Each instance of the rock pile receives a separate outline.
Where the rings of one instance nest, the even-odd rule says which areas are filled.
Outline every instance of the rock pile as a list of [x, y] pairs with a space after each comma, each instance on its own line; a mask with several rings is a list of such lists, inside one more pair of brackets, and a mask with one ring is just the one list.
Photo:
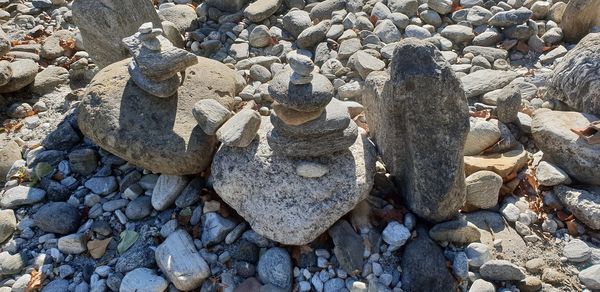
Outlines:
[[354, 144], [358, 135], [358, 128], [355, 122], [351, 120], [346, 106], [337, 100], [333, 100], [333, 85], [326, 77], [318, 73], [313, 73], [314, 67], [313, 61], [308, 57], [297, 52], [293, 51], [286, 56], [291, 69], [276, 76], [269, 87], [269, 91], [275, 102], [271, 119], [274, 128], [267, 136], [270, 147], [275, 151], [291, 157], [315, 157], [330, 154], [344, 150]]
[[170, 41], [162, 36], [163, 31], [159, 28], [153, 28], [152, 22], [148, 22], [141, 25], [137, 33], [130, 37], [123, 39], [123, 43], [127, 46], [133, 58], [129, 65], [128, 69], [132, 79], [138, 87], [152, 95], [164, 98], [173, 96], [182, 83], [182, 77], [179, 76], [180, 71], [184, 75], [186, 68], [198, 63], [198, 58], [193, 54], [185, 50], [174, 47]]

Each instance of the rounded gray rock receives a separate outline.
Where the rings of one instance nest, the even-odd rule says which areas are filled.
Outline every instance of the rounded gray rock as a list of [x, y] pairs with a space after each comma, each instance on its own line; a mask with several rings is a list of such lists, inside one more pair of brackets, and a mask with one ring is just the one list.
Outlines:
[[257, 267], [258, 278], [265, 284], [271, 284], [282, 289], [289, 289], [292, 284], [292, 262], [288, 253], [284, 248], [274, 247], [265, 252], [260, 258]]
[[314, 74], [312, 81], [308, 84], [300, 85], [296, 85], [290, 82], [292, 70], [286, 70], [276, 75], [269, 85], [269, 93], [274, 100], [290, 108], [298, 111], [307, 112], [315, 111], [324, 108], [330, 102], [333, 97], [334, 88], [330, 81], [324, 76], [320, 74]]
[[43, 205], [33, 216], [33, 219], [36, 226], [46, 232], [62, 234], [69, 234], [75, 232], [79, 227], [81, 217], [77, 208], [65, 202], [54, 202]]

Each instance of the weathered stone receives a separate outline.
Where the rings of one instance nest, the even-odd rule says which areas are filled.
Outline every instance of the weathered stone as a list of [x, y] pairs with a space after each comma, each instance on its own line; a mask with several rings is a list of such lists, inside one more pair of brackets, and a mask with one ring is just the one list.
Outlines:
[[331, 18], [333, 12], [335, 11], [344, 9], [346, 5], [346, 1], [340, 0], [326, 0], [321, 2], [314, 6], [310, 12], [310, 18], [313, 19], [323, 20]]
[[528, 161], [527, 150], [526, 152], [521, 145], [520, 148], [502, 153], [474, 156], [464, 156], [465, 172], [467, 176], [479, 171], [484, 170], [492, 171], [504, 178], [506, 177], [514, 171], [518, 171], [526, 166]]
[[498, 126], [490, 122], [480, 118], [470, 117], [470, 130], [465, 143], [464, 151], [464, 155], [477, 155], [481, 153], [488, 148], [495, 144], [500, 140], [501, 136], [501, 132]]
[[232, 113], [224, 106], [216, 100], [212, 99], [203, 99], [195, 104], [193, 110], [193, 114], [195, 118], [199, 125], [202, 129], [207, 135], [214, 135], [219, 128], [232, 116]]
[[119, 291], [124, 292], [149, 291], [147, 292], [162, 292], [166, 290], [169, 283], [165, 279], [161, 277], [156, 275], [154, 271], [146, 268], [138, 268], [124, 275], [119, 288]]
[[277, 129], [271, 130], [267, 136], [268, 143], [274, 152], [292, 157], [316, 157], [338, 152], [344, 152], [349, 147], [354, 144], [359, 133], [358, 127], [354, 121], [350, 121], [347, 127], [342, 131], [337, 131], [317, 136], [298, 136], [286, 134]]
[[43, 205], [33, 216], [33, 218], [35, 225], [45, 232], [49, 232], [61, 234], [68, 234], [77, 231], [80, 223], [81, 217], [77, 208], [65, 202], [53, 202]]
[[0, 150], [0, 182], [4, 182], [9, 171], [13, 165], [17, 160], [22, 159], [21, 152], [21, 147], [13, 140], [6, 143]]
[[292, 283], [292, 264], [291, 259], [288, 253], [285, 249], [279, 247], [275, 247], [268, 250], [261, 256], [257, 265], [257, 273], [260, 280], [265, 284], [270, 284], [284, 290], [290, 290]]
[[500, 91], [497, 101], [496, 115], [497, 115], [499, 121], [503, 123], [512, 123], [519, 120], [517, 116], [519, 111], [521, 107], [521, 95], [519, 87], [515, 84], [509, 84]]
[[78, 0], [73, 3], [73, 15], [74, 21], [81, 32], [82, 37], [86, 51], [90, 54], [97, 65], [102, 68], [129, 57], [128, 53], [121, 43], [122, 38], [130, 36], [136, 32], [141, 24], [148, 22], [152, 22], [155, 27], [161, 27], [161, 22], [157, 13], [151, 2], [144, 0], [123, 1], [117, 0], [106, 0], [102, 1], [90, 0]]
[[210, 269], [207, 263], [196, 249], [190, 235], [183, 230], [179, 229], [169, 235], [162, 244], [157, 247], [155, 253], [156, 263], [166, 277], [177, 289], [186, 291], [198, 288], [202, 283], [210, 274]]
[[[527, 254], [529, 250], [522, 238], [514, 229], [505, 223], [505, 219], [498, 213], [489, 211], [479, 211], [466, 214], [467, 221], [472, 223], [479, 228], [480, 234], [480, 242], [487, 245], [490, 250], [501, 250], [505, 259], [517, 262], [521, 262], [523, 259], [522, 255]], [[494, 242], [496, 240], [501, 240], [500, 246], [496, 249]]]
[[517, 266], [508, 261], [504, 260], [492, 260], [483, 264], [480, 268], [480, 273], [482, 278], [487, 280], [496, 281], [519, 281], [525, 279], [525, 273]]
[[31, 88], [34, 93], [41, 94], [45, 94], [54, 91], [58, 87], [69, 83], [69, 74], [68, 70], [62, 67], [54, 66], [51, 65], [36, 75], [33, 83]]
[[128, 60], [116, 63], [100, 71], [88, 86], [83, 102], [80, 106], [79, 125], [83, 133], [101, 147], [137, 165], [154, 172], [175, 175], [194, 174], [203, 171], [208, 165], [217, 142], [216, 138], [207, 135], [197, 125], [191, 109], [199, 100], [209, 98], [215, 99], [228, 108], [232, 108], [235, 94], [235, 73], [224, 65], [208, 59], [199, 58], [199, 64], [186, 69], [186, 82], [178, 89], [177, 98], [160, 98], [149, 95], [130, 81], [127, 69]]
[[65, 254], [80, 254], [86, 251], [87, 249], [86, 243], [85, 234], [69, 234], [71, 235], [64, 236], [58, 239], [57, 246], [60, 251]]
[[320, 157], [317, 162], [327, 165], [331, 171], [320, 178], [307, 178], [297, 175], [295, 166], [301, 159], [292, 158], [273, 152], [266, 141], [268, 132], [273, 128], [268, 117], [263, 117], [257, 138], [246, 148], [229, 147], [225, 146], [221, 147], [215, 156], [212, 164], [213, 186], [222, 199], [248, 221], [254, 230], [265, 237], [286, 244], [300, 245], [308, 243], [324, 232], [343, 215], [352, 209], [357, 203], [365, 198], [373, 183], [375, 152], [371, 143], [365, 138], [359, 136], [348, 150]]
[[439, 245], [429, 238], [427, 230], [423, 227], [417, 227], [417, 237], [408, 242], [402, 256], [400, 265], [402, 269], [401, 282], [403, 291], [455, 291], [457, 288], [457, 284], [450, 272], [446, 267], [446, 259]]
[[243, 109], [226, 122], [217, 130], [216, 135], [220, 142], [225, 145], [235, 147], [247, 147], [252, 141], [255, 138], [261, 122], [261, 117], [258, 112], [250, 109]]
[[565, 185], [571, 184], [571, 180], [567, 174], [561, 169], [554, 165], [545, 161], [541, 161], [536, 168], [535, 176], [539, 184], [543, 186], [553, 186], [561, 184], [567, 184]]
[[280, 119], [276, 112], [271, 114], [270, 118], [271, 122], [275, 128], [285, 134], [298, 137], [307, 136], [318, 136], [340, 131], [342, 131], [348, 127], [351, 121], [347, 108], [343, 103], [336, 99], [333, 99], [325, 108], [324, 112], [317, 118], [299, 125], [288, 125]]
[[348, 64], [354, 67], [358, 72], [364, 80], [371, 72], [383, 70], [385, 67], [385, 63], [377, 58], [366, 52], [361, 50], [360, 50], [355, 53], [349, 58]]
[[480, 237], [480, 233], [477, 227], [471, 223], [465, 220], [454, 220], [437, 224], [432, 227], [429, 231], [429, 236], [434, 240], [441, 242], [450, 242], [454, 243], [465, 244], [474, 242], [479, 241]]
[[[462, 158], [463, 150], [469, 127], [467, 102], [459, 80], [455, 76], [450, 66], [441, 54], [433, 45], [412, 38], [401, 42], [395, 51], [391, 66], [391, 80], [383, 86], [381, 97], [373, 96], [365, 96], [365, 105], [370, 128], [374, 129], [374, 136], [387, 168], [394, 177], [396, 183], [402, 190], [407, 207], [418, 215], [431, 221], [444, 221], [454, 216], [465, 200], [465, 189]], [[438, 161], [446, 161], [442, 166]]]
[[[588, 35], [580, 41], [574, 49], [570, 50], [556, 66], [550, 78], [546, 98], [556, 99], [564, 102], [575, 110], [600, 116], [600, 80], [598, 72], [600, 69], [600, 33], [593, 33]], [[600, 11], [597, 16], [600, 18]], [[600, 10], [600, 4], [597, 9]]]
[[545, 110], [539, 110], [534, 113], [532, 125], [532, 134], [537, 147], [543, 152], [548, 161], [556, 165], [567, 173], [570, 177], [582, 182], [596, 185], [600, 185], [600, 168], [596, 167], [600, 164], [600, 145], [591, 145], [570, 130], [573, 129], [586, 128], [591, 122], [599, 120], [596, 116], [575, 112], [565, 112]]
[[330, 21], [326, 20], [319, 23], [303, 30], [297, 38], [297, 43], [298, 47], [307, 49], [311, 48], [315, 46], [326, 38], [327, 31], [328, 31], [331, 25]]
[[203, 223], [202, 241], [205, 246], [212, 246], [217, 244], [223, 241], [229, 232], [235, 228], [237, 224], [233, 221], [229, 219], [224, 218], [216, 212], [209, 212], [204, 215], [202, 219]]
[[161, 174], [152, 193], [152, 206], [159, 211], [164, 210], [174, 203], [176, 199], [184, 188], [185, 188], [188, 182], [187, 178], [182, 176], [171, 175]]
[[273, 102], [272, 107], [273, 112], [270, 114], [277, 116], [271, 120], [276, 119], [283, 123], [287, 125], [294, 126], [298, 126], [316, 119], [321, 117], [324, 111], [323, 107], [315, 111], [305, 112], [294, 110], [283, 105], [277, 102]]
[[283, 21], [283, 27], [293, 36], [297, 38], [304, 30], [312, 25], [312, 22], [309, 13], [303, 10], [291, 10], [284, 16]]
[[11, 79], [4, 85], [0, 87], [0, 93], [8, 93], [16, 91], [22, 89], [33, 82], [38, 72], [39, 66], [35, 61], [26, 59], [19, 59], [9, 64], [12, 74]]
[[355, 274], [363, 270], [363, 258], [361, 254], [365, 247], [361, 236], [357, 234], [349, 223], [344, 220], [340, 220], [328, 230], [328, 233], [331, 237], [334, 244], [334, 248], [333, 250], [336, 257], [340, 264], [341, 268], [351, 274]]
[[521, 24], [527, 21], [534, 14], [530, 10], [525, 8], [521, 8], [521, 9], [506, 11], [499, 12], [497, 13], [489, 19], [488, 24], [492, 26], [507, 27]]
[[12, 236], [13, 233], [16, 229], [17, 224], [15, 215], [13, 210], [7, 209], [9, 210], [0, 210], [0, 243], [2, 243]]
[[561, 185], [554, 188], [554, 193], [571, 213], [580, 221], [589, 227], [596, 230], [600, 230], [600, 194], [595, 192], [571, 188], [570, 187]]
[[482, 209], [489, 209], [495, 207], [498, 201], [499, 192], [503, 184], [502, 177], [491, 171], [484, 170], [482, 171], [478, 171], [470, 175], [465, 179], [466, 183], [467, 197], [466, 202], [467, 206], [470, 206]]
[[491, 91], [502, 88], [507, 85], [518, 76], [517, 72], [485, 69], [476, 71], [461, 78], [465, 93], [467, 98], [477, 97]]
[[580, 271], [578, 276], [580, 280], [587, 288], [592, 289], [600, 289], [600, 264], [596, 264], [596, 265], [591, 266], [581, 271]]
[[573, 0], [568, 2], [563, 14], [561, 23], [560, 24], [566, 40], [574, 43], [586, 36], [594, 26], [600, 26], [600, 2], [592, 0]]
[[4, 191], [0, 196], [0, 207], [8, 209], [13, 209], [25, 205], [29, 205], [37, 203], [41, 201], [45, 198], [46, 194], [44, 190], [37, 188], [22, 186], [19, 185]]
[[249, 5], [244, 11], [244, 16], [253, 22], [258, 23], [268, 18], [276, 12], [282, 4], [282, 0], [257, 0]]
[[285, 70], [275, 76], [269, 85], [269, 93], [274, 100], [285, 106], [294, 110], [305, 112], [313, 112], [322, 109], [330, 102], [333, 97], [334, 88], [330, 81], [324, 76], [320, 74], [314, 74], [310, 84], [302, 85], [296, 85], [290, 82], [292, 70]]
[[182, 34], [192, 29], [194, 22], [198, 16], [197, 15], [193, 7], [189, 5], [174, 5], [174, 6], [167, 8], [159, 10], [159, 15], [165, 20], [170, 22], [174, 24], [178, 31]]
[[566, 244], [563, 250], [564, 255], [569, 261], [574, 262], [584, 262], [588, 260], [592, 255], [592, 251], [590, 247], [583, 241], [579, 239], [573, 239]]

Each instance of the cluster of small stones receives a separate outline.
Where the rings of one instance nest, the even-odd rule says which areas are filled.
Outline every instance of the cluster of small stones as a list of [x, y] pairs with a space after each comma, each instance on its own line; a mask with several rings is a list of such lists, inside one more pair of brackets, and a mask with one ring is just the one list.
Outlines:
[[[2, 145], [0, 161], [10, 157], [0, 216], [0, 291], [23, 291], [36, 271], [43, 274], [42, 291], [160, 291], [189, 288], [185, 282], [197, 284], [204, 291], [228, 290], [249, 291], [285, 286], [303, 291], [365, 291], [369, 289], [402, 291], [404, 274], [412, 265], [400, 265], [401, 260], [418, 259], [416, 266], [430, 262], [432, 256], [405, 253], [416, 229], [416, 218], [410, 213], [378, 226], [362, 225], [359, 214], [351, 214], [348, 219], [360, 229], [356, 233], [346, 220], [328, 232], [334, 243], [313, 243], [298, 256], [261, 237], [225, 210], [203, 179], [153, 174], [100, 149], [81, 135], [65, 104], [75, 105], [80, 92], [67, 85], [86, 83], [98, 70], [84, 50], [71, 18], [70, 2], [62, 0], [39, 0], [31, 1], [0, 1], [2, 27], [8, 34], [1, 42], [46, 35], [42, 40], [8, 46], [6, 55], [15, 61], [0, 64], [2, 76], [22, 84], [13, 91], [26, 92], [28, 84], [35, 98], [22, 100], [19, 94], [5, 94], [0, 101], [11, 120], [24, 126], [0, 135], [15, 140]], [[473, 118], [467, 146], [473, 151], [464, 158], [477, 171], [467, 174], [468, 208], [489, 210], [478, 213], [485, 222], [492, 213], [513, 237], [504, 233], [484, 234], [490, 227], [476, 225], [481, 233], [459, 220], [432, 228], [428, 234], [444, 251], [440, 267], [452, 261], [452, 273], [471, 291], [600, 290], [600, 238], [597, 231], [598, 192], [592, 187], [582, 191], [565, 186], [578, 181], [576, 172], [541, 158], [544, 154], [569, 153], [577, 158], [592, 159], [579, 147], [581, 143], [566, 142], [568, 150], [538, 151], [532, 137], [532, 118], [514, 107], [516, 94], [505, 85], [520, 87], [521, 106], [534, 110], [542, 108], [567, 109], [563, 104], [542, 95], [548, 74], [573, 46], [562, 41], [561, 17], [567, 5], [564, 1], [454, 1], [434, 0], [342, 1], [257, 1], [243, 10], [248, 1], [205, 1], [195, 11], [187, 5], [192, 1], [181, 0], [160, 4], [158, 12], [189, 25], [186, 46], [195, 53], [225, 62], [245, 77], [239, 99], [270, 103], [272, 99], [267, 89], [269, 81], [283, 69], [282, 58], [297, 44], [309, 49], [322, 74], [332, 81], [336, 98], [360, 101], [368, 73], [384, 69], [397, 40], [407, 37], [423, 38], [437, 45], [458, 74], [470, 98], [479, 98], [471, 110], [491, 109], [502, 121]], [[515, 169], [518, 177], [533, 174], [521, 163], [532, 157], [535, 176], [545, 190], [542, 204], [550, 213], [540, 220], [539, 211], [522, 197], [509, 195], [499, 201], [499, 192], [515, 189], [520, 180], [502, 181]], [[385, 196], [396, 191], [379, 163], [376, 184], [367, 204], [378, 212], [396, 210], [400, 207]], [[521, 143], [527, 151], [511, 151], [492, 163], [473, 158], [498, 141]], [[196, 259], [193, 269], [197, 278], [178, 281], [164, 257], [182, 259], [178, 255]], [[44, 162], [54, 168], [33, 187], [21, 185], [18, 178], [35, 176], [36, 165]], [[572, 117], [557, 111], [545, 121], [547, 131], [567, 136], [558, 130]], [[125, 230], [139, 234], [134, 245], [120, 255], [116, 250]], [[16, 66], [26, 71], [25, 79], [13, 79]], [[524, 64], [532, 64], [536, 76], [527, 76], [527, 68], [513, 69]], [[220, 280], [198, 282], [198, 277], [207, 279], [209, 273]], [[565, 213], [574, 213], [576, 220], [563, 221]], [[74, 41], [74, 49], [61, 45], [65, 40]], [[38, 143], [46, 137], [52, 142], [41, 148]], [[536, 139], [536, 144], [551, 143], [552, 139]], [[153, 201], [154, 193], [169, 195]], [[353, 273], [355, 260], [362, 272]], [[466, 9], [453, 11], [456, 3]], [[422, 275], [438, 275], [426, 269]], [[574, 159], [577, 168], [586, 164]], [[315, 19], [329, 19], [314, 25]], [[57, 126], [68, 112], [66, 121]]]

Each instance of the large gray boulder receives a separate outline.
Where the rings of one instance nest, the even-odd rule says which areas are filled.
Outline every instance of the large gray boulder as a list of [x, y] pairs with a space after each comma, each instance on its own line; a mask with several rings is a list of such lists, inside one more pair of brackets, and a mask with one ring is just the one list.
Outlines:
[[600, 116], [600, 33], [592, 33], [583, 38], [575, 48], [568, 52], [556, 66], [550, 79], [546, 97], [557, 99], [565, 103], [574, 109], [581, 112], [589, 113]]
[[152, 22], [155, 28], [161, 28], [161, 22], [157, 13], [151, 1], [145, 0], [130, 0], [126, 1], [118, 0], [75, 0], [72, 5], [73, 17], [74, 22], [80, 30], [85, 49], [100, 68], [129, 57], [127, 49], [121, 44], [121, 40], [136, 33], [141, 24], [148, 22]]
[[567, 5], [562, 17], [561, 26], [564, 35], [564, 39], [574, 43], [578, 41], [591, 31], [590, 30], [595, 26], [600, 26], [600, 1], [596, 0], [570, 0]]
[[592, 115], [575, 112], [565, 112], [545, 110], [539, 110], [534, 113], [532, 124], [532, 134], [536, 145], [544, 154], [548, 161], [552, 162], [567, 173], [572, 178], [584, 183], [591, 184], [600, 185], [600, 145], [596, 145], [588, 144], [586, 140], [581, 138], [570, 130], [576, 128], [584, 128], [588, 126], [590, 122], [600, 120], [599, 118]]
[[219, 62], [204, 58], [198, 58], [199, 63], [186, 69], [186, 77], [183, 85], [179, 87], [177, 94], [168, 98], [158, 98], [147, 93], [141, 89], [131, 80], [127, 69], [130, 59], [113, 64], [100, 71], [91, 82], [82, 101], [78, 118], [79, 127], [84, 134], [101, 147], [134, 164], [157, 173], [176, 175], [194, 174], [203, 171], [209, 164], [217, 144], [216, 138], [205, 134], [195, 120], [192, 109], [198, 100], [213, 98], [229, 109], [233, 107], [235, 92], [235, 72]]
[[433, 45], [414, 39], [407, 39], [400, 42], [394, 53], [394, 57], [391, 63], [391, 79], [381, 87], [384, 77], [367, 84], [380, 85], [379, 89], [373, 88], [364, 98], [369, 126], [373, 129], [375, 139], [387, 168], [393, 176], [396, 184], [401, 188], [403, 196], [408, 208], [424, 219], [436, 222], [444, 221], [454, 216], [458, 210], [465, 202], [465, 185], [463, 167], [463, 150], [469, 129], [469, 116], [466, 98], [460, 81], [442, 55]]
[[366, 198], [373, 184], [376, 156], [374, 145], [363, 135], [359, 135], [354, 144], [347, 150], [313, 159], [309, 161], [325, 167], [330, 171], [319, 177], [305, 177], [297, 169], [297, 165], [307, 161], [300, 158], [292, 158], [273, 152], [267, 141], [267, 134], [273, 127], [268, 117], [263, 117], [257, 138], [246, 148], [222, 146], [217, 152], [212, 163], [213, 187], [223, 200], [249, 222], [253, 230], [266, 237], [284, 244], [299, 245], [307, 244], [324, 232], [342, 216], [354, 208], [358, 202]]

